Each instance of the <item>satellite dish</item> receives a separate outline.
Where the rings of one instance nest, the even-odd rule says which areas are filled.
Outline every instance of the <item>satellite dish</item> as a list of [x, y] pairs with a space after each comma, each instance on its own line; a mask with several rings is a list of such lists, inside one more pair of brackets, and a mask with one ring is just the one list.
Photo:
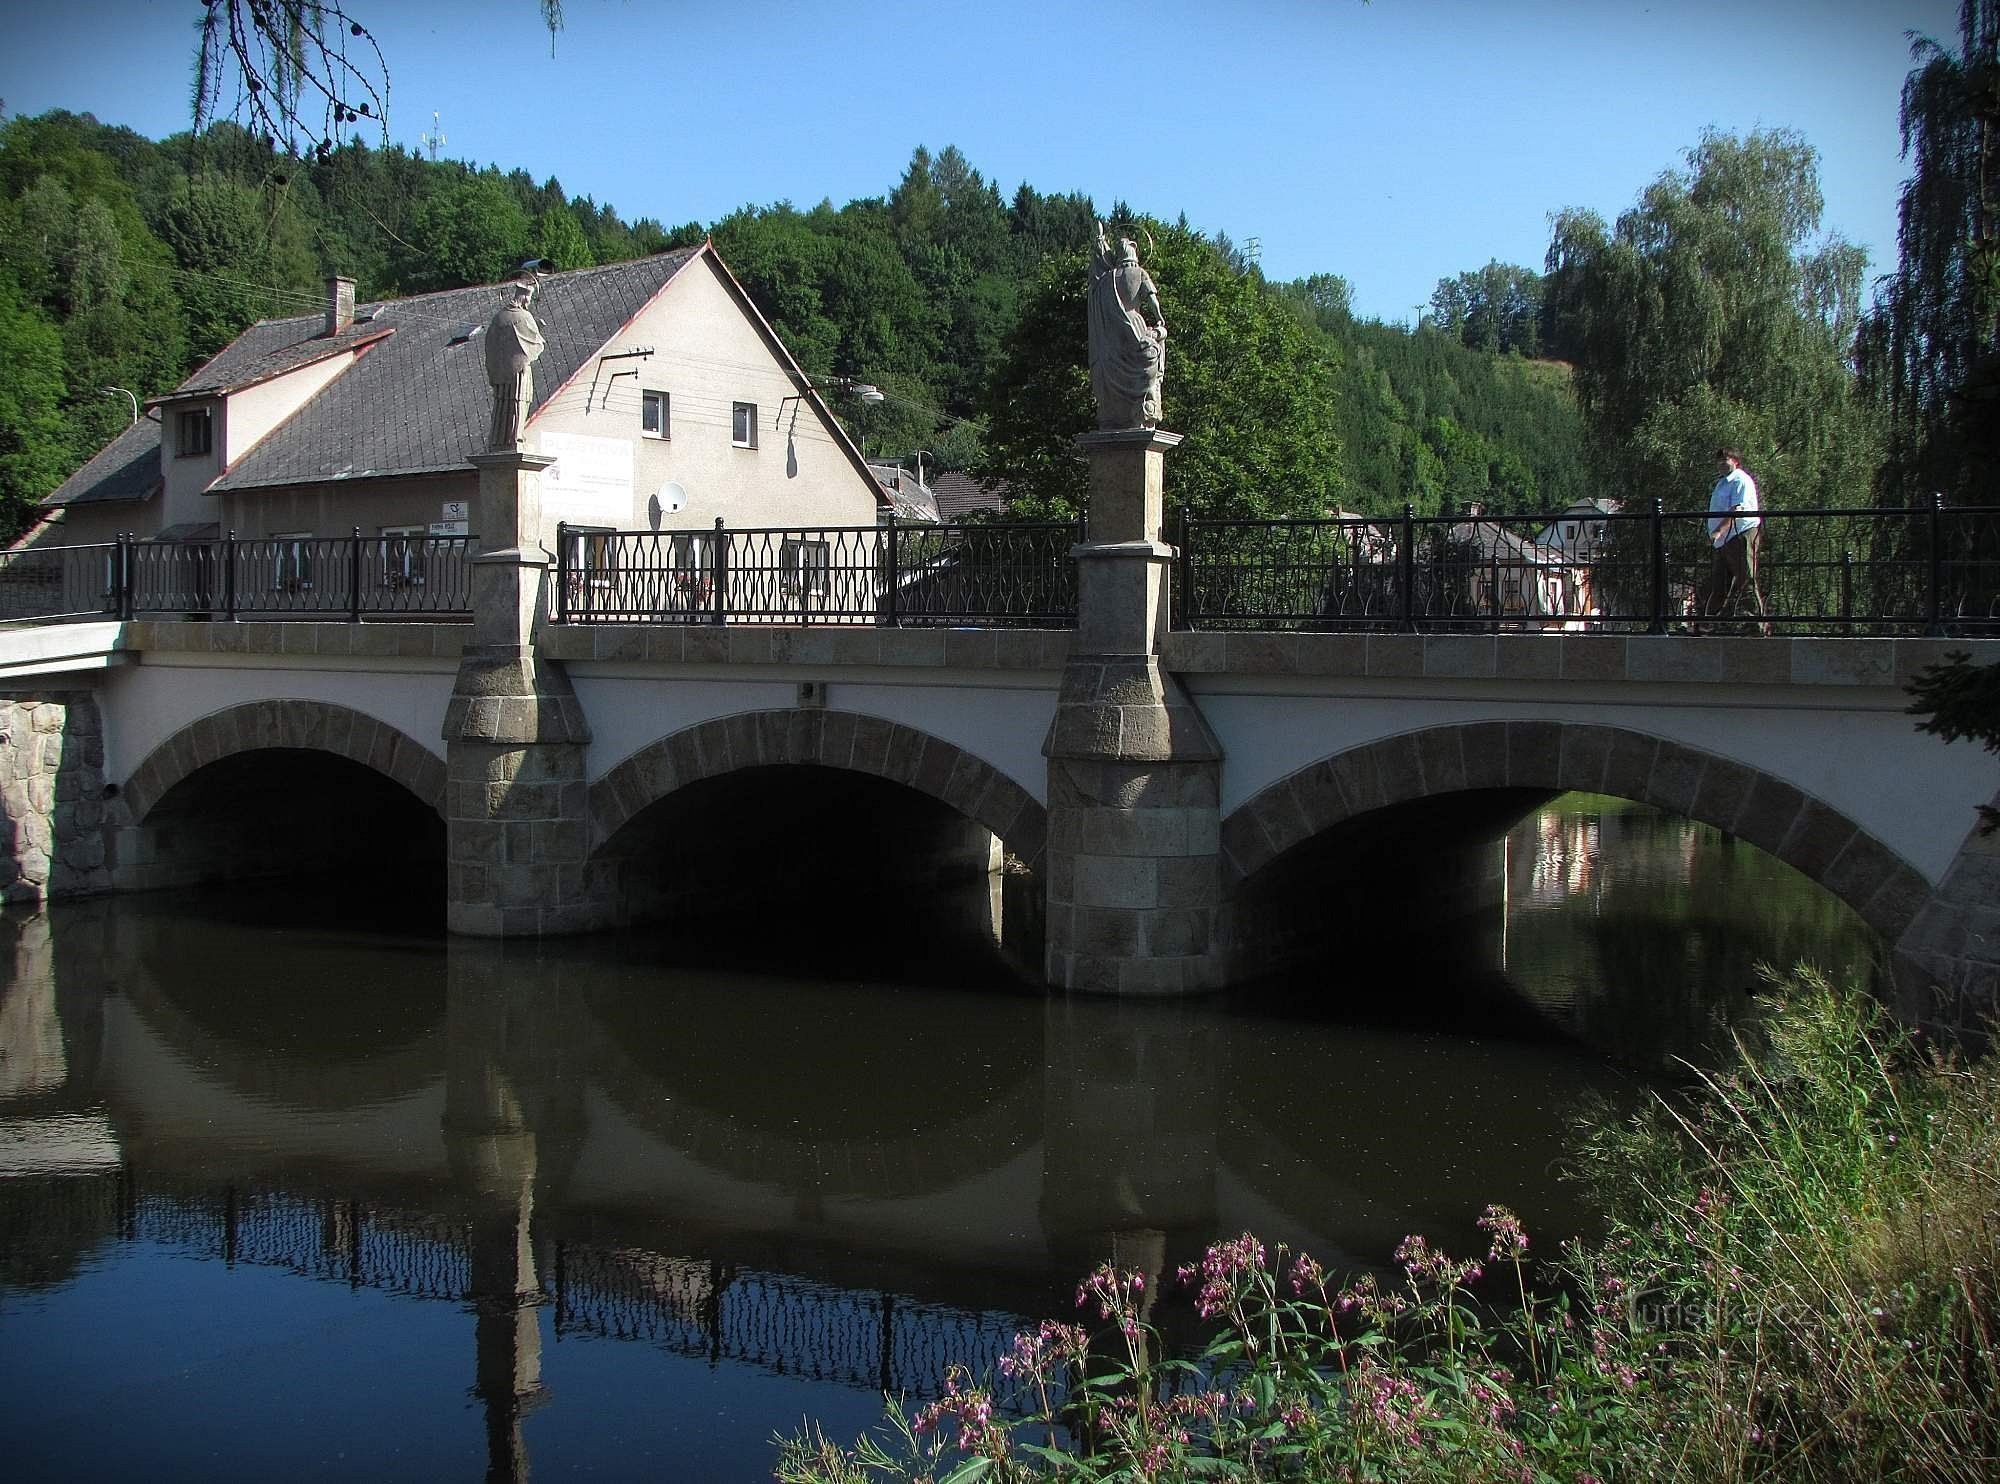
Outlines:
[[679, 513], [687, 504], [687, 492], [678, 482], [665, 482], [648, 500], [648, 517], [651, 528], [656, 531], [660, 528], [663, 514]]

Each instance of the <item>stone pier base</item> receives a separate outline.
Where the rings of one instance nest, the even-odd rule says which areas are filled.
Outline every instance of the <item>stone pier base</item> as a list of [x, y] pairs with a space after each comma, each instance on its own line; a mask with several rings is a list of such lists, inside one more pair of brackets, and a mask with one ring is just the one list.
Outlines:
[[587, 931], [608, 924], [611, 911], [609, 882], [589, 864], [590, 818], [583, 748], [590, 736], [582, 712], [560, 662], [538, 658], [528, 647], [478, 646], [467, 648], [446, 718], [447, 922], [453, 932], [490, 937], [539, 936]]
[[1082, 656], [1071, 659], [1049, 741], [1049, 831], [1045, 973], [1052, 988], [1124, 995], [1173, 995], [1219, 988], [1223, 973], [1219, 807], [1220, 751], [1207, 725], [1175, 681], [1149, 656]]

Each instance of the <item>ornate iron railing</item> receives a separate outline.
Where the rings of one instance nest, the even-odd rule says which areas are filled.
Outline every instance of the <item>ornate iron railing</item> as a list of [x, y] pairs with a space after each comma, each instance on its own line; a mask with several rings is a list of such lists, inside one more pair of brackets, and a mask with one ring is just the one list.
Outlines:
[[1070, 550], [1083, 536], [1078, 524], [910, 524], [891, 521], [879, 526], [729, 529], [719, 518], [713, 528], [672, 531], [617, 532], [558, 527], [558, 570], [550, 609], [555, 621], [566, 623], [691, 622], [761, 624], [1070, 626], [1077, 612], [1075, 569]]
[[358, 530], [348, 538], [224, 538], [193, 541], [122, 541], [71, 547], [29, 548], [0, 554], [0, 621], [175, 614], [227, 619], [342, 618], [355, 621], [397, 618], [457, 618], [471, 613], [470, 558], [477, 550], [476, 537], [362, 535]]
[[122, 576], [122, 547], [118, 542], [74, 546], [27, 548], [0, 553], [0, 621], [41, 620], [111, 616], [118, 615]]
[[1175, 582], [1177, 621], [1190, 628], [1468, 631], [1751, 632], [1761, 628], [1791, 633], [1976, 633], [2000, 625], [2000, 507], [1945, 508], [1940, 502], [1927, 509], [1764, 511], [1757, 582], [1764, 612], [1745, 599], [1723, 611], [1724, 592], [1706, 512], [1568, 513], [1554, 516], [1413, 516], [1277, 521], [1186, 521]]

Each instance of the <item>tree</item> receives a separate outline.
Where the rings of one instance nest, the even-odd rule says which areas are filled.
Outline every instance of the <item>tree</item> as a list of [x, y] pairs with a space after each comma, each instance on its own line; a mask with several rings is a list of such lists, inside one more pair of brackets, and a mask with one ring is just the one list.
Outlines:
[[1530, 356], [1539, 353], [1543, 294], [1540, 276], [1526, 268], [1493, 260], [1477, 272], [1462, 273], [1453, 278], [1440, 280], [1430, 302], [1436, 327], [1470, 347], [1496, 353], [1513, 352]]
[[530, 228], [527, 216], [508, 185], [495, 174], [467, 175], [435, 191], [412, 215], [410, 240], [417, 251], [404, 276], [413, 286], [422, 289], [450, 288], [495, 282], [515, 272], [526, 257]]
[[1835, 236], [1814, 245], [1822, 213], [1815, 152], [1799, 135], [1783, 130], [1740, 137], [1710, 131], [1686, 157], [1686, 169], [1664, 173], [1610, 229], [1592, 212], [1558, 213], [1544, 281], [1555, 333], [1575, 359], [1575, 388], [1591, 438], [1593, 462], [1612, 493], [1686, 506], [1702, 500], [1713, 449], [1720, 443], [1741, 446], [1770, 504], [1809, 508], [1866, 503], [1877, 444], [1874, 419], [1856, 392], [1851, 366], [1865, 254]]
[[65, 395], [63, 338], [58, 328], [37, 310], [21, 306], [12, 284], [0, 274], [0, 534], [11, 538], [20, 531], [29, 508], [59, 484], [75, 461], [71, 428], [61, 411]]
[[1900, 196], [1898, 269], [1885, 280], [1864, 331], [1862, 369], [1887, 416], [1888, 449], [1881, 488], [1888, 503], [1916, 504], [1941, 491], [1966, 503], [1988, 498], [1983, 477], [2000, 454], [2000, 358], [1995, 355], [2000, 336], [2000, 0], [1962, 0], [1959, 55], [1954, 56], [1929, 37], [1915, 39], [1901, 102], [1902, 147], [1913, 168]]
[[554, 271], [593, 266], [596, 261], [577, 218], [566, 206], [558, 204], [545, 207], [536, 218], [531, 233], [531, 255], [543, 259]]
[[[1152, 244], [1143, 257], [1159, 288], [1169, 327], [1163, 423], [1188, 440], [1169, 462], [1168, 495], [1178, 505], [1196, 516], [1320, 516], [1335, 504], [1341, 489], [1341, 448], [1335, 428], [1335, 356], [1261, 280], [1236, 274], [1203, 236], [1183, 228], [1147, 223]], [[1080, 253], [1054, 256], [1028, 293], [988, 392], [987, 457], [976, 473], [1011, 484], [1013, 514], [1032, 519], [1070, 519], [1084, 502], [1087, 477], [1072, 440], [1096, 425], [1088, 373], [1086, 260]]]

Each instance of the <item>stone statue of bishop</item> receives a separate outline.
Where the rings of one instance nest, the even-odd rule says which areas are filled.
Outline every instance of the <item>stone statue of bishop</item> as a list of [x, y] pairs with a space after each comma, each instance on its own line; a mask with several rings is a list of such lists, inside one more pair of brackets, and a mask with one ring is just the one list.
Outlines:
[[485, 329], [484, 341], [485, 364], [493, 398], [487, 448], [489, 452], [517, 451], [533, 398], [532, 364], [544, 350], [543, 334], [529, 307], [536, 291], [532, 279], [515, 284], [513, 301], [497, 311]]

